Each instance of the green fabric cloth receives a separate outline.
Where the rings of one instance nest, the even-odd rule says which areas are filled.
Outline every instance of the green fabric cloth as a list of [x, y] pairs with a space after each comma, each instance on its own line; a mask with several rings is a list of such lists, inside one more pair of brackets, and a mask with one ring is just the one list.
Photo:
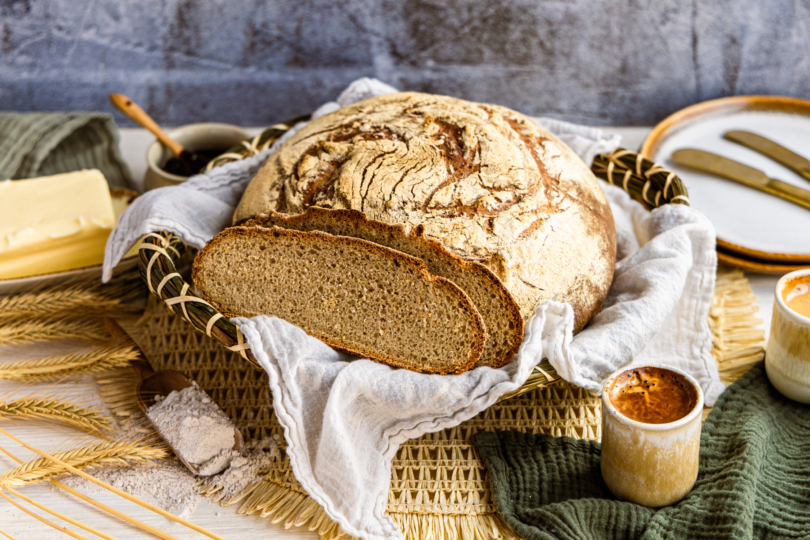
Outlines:
[[599, 467], [600, 446], [597, 442], [511, 432], [480, 432], [474, 438], [481, 457], [488, 467], [494, 499], [500, 514], [518, 535], [528, 540], [545, 539], [759, 539], [810, 538], [810, 407], [793, 402], [779, 394], [769, 382], [761, 362], [723, 393], [704, 424], [701, 439], [700, 469], [695, 487], [682, 502], [657, 510], [615, 499], [604, 484]]
[[131, 187], [131, 174], [118, 149], [118, 131], [112, 116], [106, 113], [86, 112], [54, 113], [17, 113], [1, 112], [0, 117], [0, 180], [39, 177], [85, 169], [100, 169], [111, 187]]

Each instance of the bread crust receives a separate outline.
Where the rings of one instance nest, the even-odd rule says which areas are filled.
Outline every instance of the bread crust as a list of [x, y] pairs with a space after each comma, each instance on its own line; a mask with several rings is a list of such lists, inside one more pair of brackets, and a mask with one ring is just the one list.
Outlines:
[[299, 239], [303, 242], [316, 241], [337, 245], [341, 244], [375, 251], [414, 269], [421, 279], [444, 289], [457, 298], [459, 302], [469, 314], [475, 329], [475, 333], [468, 358], [459, 358], [455, 369], [426, 369], [410, 362], [384, 355], [377, 351], [370, 350], [359, 345], [346, 343], [331, 336], [307, 333], [336, 349], [392, 366], [427, 373], [447, 375], [463, 373], [473, 367], [481, 355], [486, 338], [486, 331], [482, 317], [464, 291], [451, 281], [429, 273], [426, 264], [422, 260], [362, 239], [330, 235], [321, 231], [303, 232], [289, 229], [234, 226], [227, 228], [210, 240], [194, 259], [192, 271], [192, 279], [197, 290], [204, 299], [225, 316], [234, 317], [245, 315], [227, 309], [207, 292], [201, 276], [205, 266], [217, 262], [208, 260], [214, 257], [218, 244], [232, 237], [244, 237], [283, 236]]
[[449, 251], [465, 259], [483, 264], [496, 274], [518, 304], [526, 321], [543, 301], [552, 300], [572, 304], [577, 332], [601, 309], [612, 280], [616, 253], [615, 227], [608, 202], [591, 170], [570, 148], [526, 116], [501, 106], [473, 103], [449, 97], [415, 93], [398, 93], [371, 98], [318, 118], [296, 133], [271, 155], [248, 186], [235, 212], [234, 221], [271, 211], [297, 214], [312, 206], [363, 211], [369, 218], [391, 224], [403, 224], [409, 231], [421, 225], [425, 237], [438, 241]]
[[[496, 368], [506, 365], [517, 351], [522, 343], [524, 331], [524, 322], [519, 307], [499, 278], [487, 267], [479, 263], [466, 260], [450, 252], [440, 242], [423, 236], [421, 226], [409, 231], [401, 224], [390, 224], [370, 219], [363, 213], [357, 210], [343, 209], [334, 210], [317, 207], [308, 207], [304, 213], [292, 215], [274, 212], [247, 218], [238, 224], [242, 226], [279, 227], [287, 229], [298, 230], [309, 225], [314, 217], [337, 222], [346, 222], [375, 230], [384, 235], [389, 234], [399, 236], [403, 242], [417, 242], [435, 255], [456, 266], [459, 271], [477, 274], [489, 283], [499, 296], [502, 303], [507, 308], [509, 321], [514, 327], [514, 332], [509, 341], [509, 347], [494, 363], [482, 364], [483, 358], [479, 360], [476, 367], [483, 365]], [[487, 328], [488, 340], [492, 329]], [[306, 232], [319, 229], [305, 228]], [[393, 246], [382, 246], [396, 250]], [[405, 254], [418, 258], [415, 254]], [[328, 230], [323, 232], [335, 234]]]

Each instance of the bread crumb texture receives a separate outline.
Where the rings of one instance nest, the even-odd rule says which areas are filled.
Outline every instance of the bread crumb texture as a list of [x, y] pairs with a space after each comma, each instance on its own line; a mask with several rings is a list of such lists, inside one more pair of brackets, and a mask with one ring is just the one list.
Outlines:
[[195, 258], [193, 280], [202, 297], [227, 316], [275, 316], [302, 328], [307, 333], [338, 349], [392, 365], [429, 373], [459, 373], [467, 370], [479, 359], [486, 336], [482, 319], [465, 293], [450, 281], [430, 274], [421, 260], [367, 241], [315, 232], [308, 233], [277, 228], [231, 227], [213, 238]]
[[509, 362], [523, 340], [524, 324], [517, 304], [496, 275], [483, 265], [465, 260], [451, 253], [438, 242], [421, 236], [421, 227], [407, 233], [403, 225], [392, 225], [369, 219], [361, 212], [354, 210], [334, 210], [310, 206], [303, 214], [290, 215], [278, 213], [262, 214], [244, 222], [244, 226], [278, 227], [302, 231], [320, 231], [339, 236], [358, 238], [396, 250], [424, 261], [430, 274], [449, 279], [465, 292], [481, 315], [485, 325], [487, 336], [483, 351], [475, 367], [484, 366], [499, 368]]

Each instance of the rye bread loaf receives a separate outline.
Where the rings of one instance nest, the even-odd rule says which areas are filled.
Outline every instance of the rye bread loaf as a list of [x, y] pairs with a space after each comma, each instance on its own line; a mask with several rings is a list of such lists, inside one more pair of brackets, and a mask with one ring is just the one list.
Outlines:
[[479, 359], [486, 337], [483, 321], [467, 295], [449, 280], [431, 275], [421, 260], [365, 240], [331, 235], [321, 232], [303, 232], [277, 228], [231, 227], [216, 236], [199, 252], [194, 261], [192, 278], [200, 295], [226, 316], [276, 316], [302, 328], [307, 333], [338, 349], [397, 367], [428, 373], [450, 374], [465, 372]]
[[248, 186], [235, 212], [234, 223], [270, 210], [296, 215], [311, 206], [362, 211], [371, 219], [412, 228], [423, 225], [425, 237], [435, 240], [460, 257], [486, 265], [498, 276], [520, 306], [523, 317], [528, 318], [539, 304], [549, 299], [572, 304], [578, 332], [601, 308], [613, 276], [616, 245], [613, 218], [603, 191], [588, 167], [570, 148], [526, 116], [500, 106], [473, 103], [449, 97], [414, 93], [398, 93], [371, 98], [314, 120], [290, 138], [269, 157]]
[[519, 307], [500, 281], [490, 270], [483, 265], [465, 260], [447, 251], [439, 242], [421, 236], [421, 226], [407, 233], [403, 225], [392, 225], [368, 219], [363, 213], [353, 210], [330, 210], [311, 206], [302, 214], [292, 215], [276, 213], [263, 214], [247, 220], [241, 225], [248, 226], [277, 227], [302, 231], [320, 231], [339, 236], [359, 238], [387, 247], [423, 260], [431, 274], [445, 278], [453, 282], [466, 293], [483, 318], [487, 336], [483, 351], [475, 367], [486, 366], [497, 368], [507, 364], [522, 342], [524, 326]]

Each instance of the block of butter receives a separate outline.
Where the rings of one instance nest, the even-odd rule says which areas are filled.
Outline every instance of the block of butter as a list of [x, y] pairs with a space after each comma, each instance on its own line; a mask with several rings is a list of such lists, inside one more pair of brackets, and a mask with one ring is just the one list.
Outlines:
[[0, 280], [44, 274], [96, 265], [102, 262], [106, 241], [116, 222], [108, 185], [102, 173], [97, 170], [84, 170], [75, 172], [31, 179], [0, 182]]

